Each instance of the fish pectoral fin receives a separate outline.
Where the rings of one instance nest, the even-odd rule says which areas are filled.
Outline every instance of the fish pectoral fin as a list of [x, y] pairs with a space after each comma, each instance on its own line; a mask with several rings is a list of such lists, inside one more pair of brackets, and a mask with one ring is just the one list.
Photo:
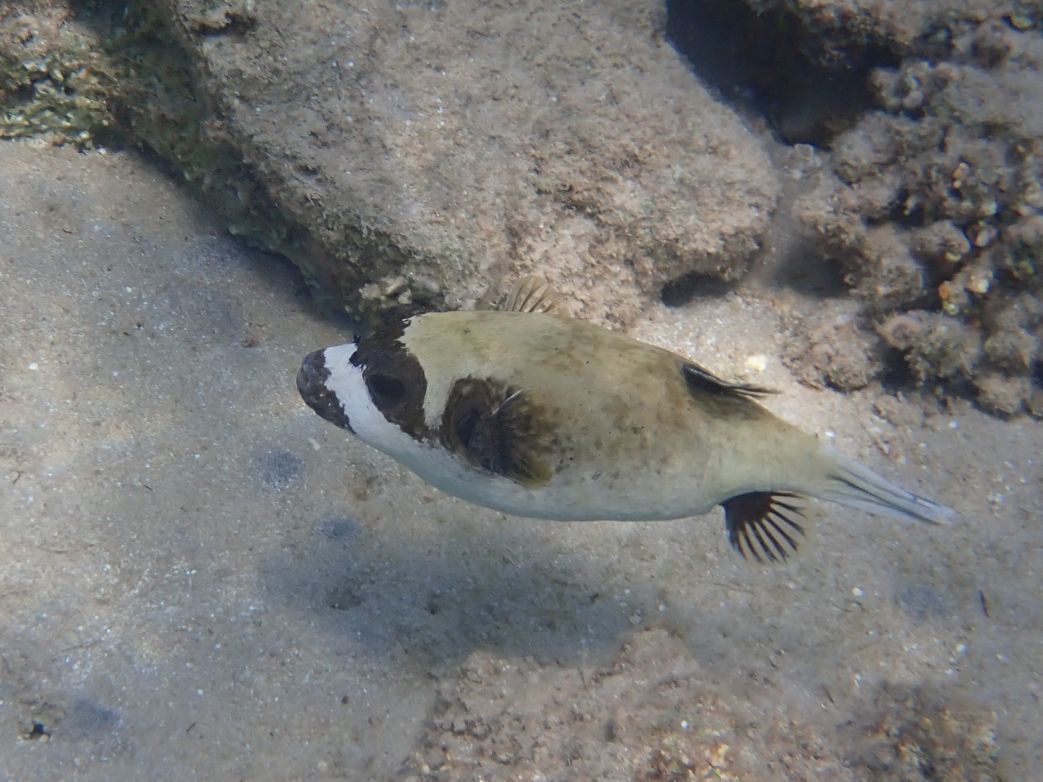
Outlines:
[[552, 470], [545, 459], [550, 433], [541, 410], [524, 390], [510, 387], [490, 379], [466, 378], [455, 382], [445, 409], [441, 430], [442, 441], [449, 449], [471, 465], [485, 472], [505, 477], [522, 485], [533, 487], [546, 484], [552, 476]]
[[530, 275], [521, 278], [514, 284], [503, 302], [498, 308], [503, 311], [529, 313], [542, 313], [566, 316], [567, 314], [560, 296], [548, 282], [541, 277]]
[[718, 377], [706, 369], [690, 361], [686, 361], [680, 366], [689, 390], [694, 393], [697, 391], [721, 397], [735, 397], [751, 399], [757, 399], [777, 392], [772, 389], [751, 384], [737, 383], [730, 382]]
[[743, 557], [751, 556], [758, 562], [778, 562], [786, 559], [798, 549], [799, 538], [804, 536], [804, 529], [793, 517], [803, 517], [803, 511], [792, 501], [799, 499], [800, 495], [787, 492], [751, 492], [733, 497], [721, 503], [724, 509], [727, 533], [730, 544]]

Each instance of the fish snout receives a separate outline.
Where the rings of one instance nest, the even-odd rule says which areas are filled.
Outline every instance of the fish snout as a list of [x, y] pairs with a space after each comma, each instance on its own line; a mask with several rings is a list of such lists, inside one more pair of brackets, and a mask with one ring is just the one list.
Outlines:
[[298, 392], [306, 404], [310, 407], [322, 418], [341, 428], [353, 431], [340, 399], [328, 386], [326, 382], [330, 376], [330, 371], [326, 365], [325, 350], [318, 350], [308, 354], [304, 359], [298, 372], [296, 380]]

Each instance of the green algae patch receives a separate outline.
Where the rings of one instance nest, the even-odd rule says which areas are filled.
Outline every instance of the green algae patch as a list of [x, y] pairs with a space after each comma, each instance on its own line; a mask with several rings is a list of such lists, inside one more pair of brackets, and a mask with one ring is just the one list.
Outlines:
[[42, 138], [52, 143], [90, 146], [98, 138], [110, 135], [115, 124], [110, 107], [119, 71], [104, 51], [99, 50], [97, 38], [75, 24], [61, 24], [54, 46], [33, 45], [37, 35], [33, 23], [5, 24], [5, 44], [0, 49], [0, 139]]

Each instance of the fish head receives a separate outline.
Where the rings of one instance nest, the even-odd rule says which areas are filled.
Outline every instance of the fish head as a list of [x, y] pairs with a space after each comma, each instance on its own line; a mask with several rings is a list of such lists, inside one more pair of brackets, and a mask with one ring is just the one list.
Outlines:
[[322, 418], [353, 433], [369, 444], [395, 456], [404, 450], [410, 451], [427, 435], [423, 407], [427, 384], [423, 368], [400, 340], [407, 322], [397, 321], [382, 326], [366, 337], [352, 342], [315, 351], [305, 356], [297, 376], [297, 388], [303, 400]]
[[513, 357], [495, 339], [510, 323], [497, 324], [478, 313], [435, 313], [382, 324], [371, 334], [352, 343], [319, 350], [306, 356], [297, 377], [298, 390], [306, 403], [324, 419], [349, 430], [366, 443], [390, 455], [432, 483], [460, 496], [469, 495], [463, 484], [477, 484], [490, 479], [503, 479], [525, 486], [543, 485], [552, 475], [549, 450], [553, 426], [541, 395], [512, 381]]

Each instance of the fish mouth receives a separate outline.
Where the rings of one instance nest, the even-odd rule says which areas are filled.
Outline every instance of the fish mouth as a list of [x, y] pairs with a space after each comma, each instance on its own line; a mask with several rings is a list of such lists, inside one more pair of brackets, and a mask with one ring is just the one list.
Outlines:
[[322, 418], [339, 427], [355, 433], [337, 395], [327, 387], [326, 382], [331, 373], [325, 363], [325, 350], [318, 350], [308, 354], [303, 361], [296, 378], [297, 389], [304, 402]]

